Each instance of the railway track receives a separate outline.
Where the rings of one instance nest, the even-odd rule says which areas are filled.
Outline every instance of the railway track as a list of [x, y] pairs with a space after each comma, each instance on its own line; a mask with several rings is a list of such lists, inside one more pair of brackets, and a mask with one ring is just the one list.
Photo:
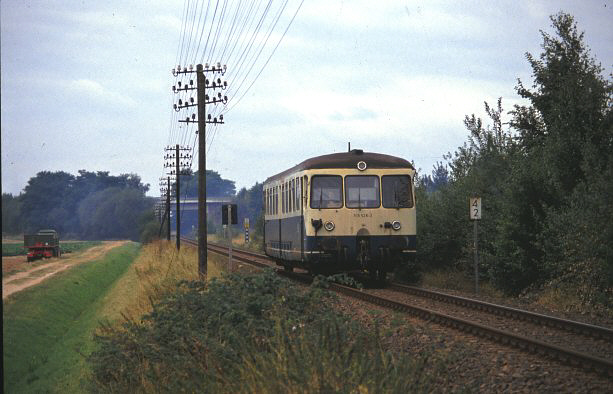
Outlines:
[[[551, 358], [561, 362], [613, 377], [613, 333], [612, 329], [555, 317], [467, 298], [395, 283], [391, 283], [387, 289], [361, 290], [337, 284], [331, 282], [330, 289], [351, 297], [408, 314], [512, 347]], [[262, 268], [276, 268], [275, 264], [266, 255], [240, 249], [233, 249], [233, 259]], [[280, 274], [302, 282], [309, 282], [311, 278], [304, 274], [286, 272], [279, 270]], [[228, 247], [209, 243], [208, 248], [212, 252], [228, 256]], [[195, 246], [193, 241], [184, 241]]]

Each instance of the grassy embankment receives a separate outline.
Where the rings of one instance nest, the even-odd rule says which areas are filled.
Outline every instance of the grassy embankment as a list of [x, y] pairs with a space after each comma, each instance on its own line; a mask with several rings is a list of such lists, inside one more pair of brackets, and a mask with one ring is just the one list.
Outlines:
[[[206, 284], [196, 281], [184, 281], [178, 288], [174, 280], [145, 286], [140, 292], [159, 296], [151, 301], [144, 297], [131, 307], [120, 304], [121, 309], [130, 311], [127, 321], [121, 326], [110, 324], [104, 326], [98, 331], [96, 352], [90, 358], [92, 387], [103, 392], [219, 392], [416, 392], [429, 390], [436, 368], [424, 369], [434, 359], [428, 354], [400, 354], [384, 350], [378, 329], [369, 329], [345, 317], [332, 307], [330, 296], [323, 288], [326, 280], [308, 289], [293, 284], [269, 271], [250, 274], [232, 274]], [[142, 279], [151, 272], [151, 278], [159, 278], [165, 267], [151, 267], [145, 262], [134, 273]], [[149, 261], [168, 260], [167, 249], [148, 250]], [[127, 282], [116, 287], [130, 286], [129, 274], [121, 278]], [[154, 311], [140, 318], [139, 311], [151, 311], [151, 305]], [[171, 265], [181, 267], [180, 258]], [[226, 261], [222, 257], [219, 261], [224, 266]]]
[[[60, 242], [60, 246], [63, 253], [77, 252], [98, 245], [102, 243], [99, 241], [70, 241], [66, 242]], [[8, 243], [2, 242], [2, 256], [14, 256], [23, 255], [27, 254], [27, 249], [25, 249], [22, 242], [12, 242]]]
[[81, 368], [86, 363], [82, 355], [91, 351], [92, 347], [91, 333], [97, 323], [97, 313], [99, 306], [99, 299], [127, 269], [139, 251], [138, 244], [130, 243], [113, 250], [100, 260], [80, 265], [61, 273], [37, 286], [25, 290], [12, 296], [3, 304], [4, 383], [5, 392], [78, 391]]
[[[4, 357], [5, 373], [4, 386], [5, 392], [75, 392], [84, 391], [90, 374], [86, 358], [95, 347], [92, 336], [102, 321], [111, 322], [140, 317], [151, 310], [153, 304], [176, 289], [176, 283], [182, 279], [197, 279], [197, 262], [195, 248], [185, 248], [177, 254], [172, 243], [160, 242], [139, 248], [138, 244], [132, 243], [111, 251], [108, 255], [99, 260], [83, 264], [49, 279], [38, 286], [16, 294], [4, 303]], [[212, 257], [209, 261], [209, 277], [221, 275]]]

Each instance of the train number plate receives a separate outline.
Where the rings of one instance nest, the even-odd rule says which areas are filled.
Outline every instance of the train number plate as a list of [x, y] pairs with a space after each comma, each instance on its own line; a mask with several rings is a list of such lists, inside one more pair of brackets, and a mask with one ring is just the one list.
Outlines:
[[353, 216], [357, 218], [361, 218], [372, 217], [372, 213], [354, 213]]

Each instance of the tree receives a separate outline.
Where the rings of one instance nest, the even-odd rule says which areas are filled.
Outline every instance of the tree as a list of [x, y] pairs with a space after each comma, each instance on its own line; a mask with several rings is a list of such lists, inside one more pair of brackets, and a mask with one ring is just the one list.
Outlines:
[[2, 234], [19, 234], [22, 230], [20, 219], [21, 213], [21, 201], [20, 196], [15, 197], [11, 194], [6, 193], [2, 193]]
[[543, 37], [542, 52], [538, 59], [529, 53], [525, 54], [533, 70], [533, 90], [527, 89], [520, 79], [516, 88], [519, 95], [531, 101], [529, 106], [516, 106], [513, 112], [512, 126], [519, 132], [521, 145], [527, 155], [538, 155], [543, 157], [543, 162], [547, 167], [546, 181], [553, 183], [560, 192], [560, 199], [569, 194], [580, 181], [585, 178], [585, 170], [598, 170], [605, 167], [608, 154], [613, 148], [613, 139], [611, 131], [611, 104], [612, 84], [602, 76], [603, 68], [590, 55], [589, 49], [583, 40], [584, 34], [579, 32], [572, 16], [565, 13], [560, 13], [550, 18], [557, 35], [553, 36], [541, 31]]
[[143, 222], [143, 214], [148, 211], [152, 212], [153, 202], [145, 197], [141, 191], [133, 188], [119, 188], [113, 187], [91, 194], [80, 203], [78, 211], [84, 237], [90, 239], [104, 239], [115, 238], [139, 240], [144, 226], [148, 224]]
[[262, 213], [262, 194], [263, 184], [256, 182], [250, 189], [242, 188], [236, 195], [235, 199], [238, 209], [238, 214], [239, 222], [244, 218], [249, 218], [253, 236], [257, 234], [262, 235], [261, 231], [257, 231], [258, 227], [258, 220]]
[[75, 225], [71, 218], [67, 213], [69, 210], [64, 209], [72, 191], [72, 187], [75, 177], [68, 173], [61, 171], [53, 172], [43, 171], [38, 173], [35, 177], [30, 178], [22, 196], [22, 222], [24, 227], [24, 231], [29, 232], [37, 231], [42, 228], [52, 228], [61, 233], [65, 233], [73, 230]]
[[[526, 55], [533, 70], [534, 81], [531, 90], [518, 81], [517, 92], [531, 103], [527, 106], [516, 106], [512, 114], [511, 126], [517, 130], [519, 152], [503, 194], [502, 215], [498, 224], [497, 251], [499, 262], [494, 268], [493, 276], [500, 286], [511, 292], [517, 292], [530, 285], [543, 283], [567, 270], [570, 256], [581, 253], [569, 253], [568, 235], [577, 232], [579, 220], [575, 220], [575, 225], [568, 226], [569, 212], [574, 212], [576, 219], [583, 217], [576, 204], [577, 190], [604, 191], [596, 185], [601, 182], [611, 182], [592, 175], [602, 173], [610, 166], [613, 141], [611, 109], [612, 84], [601, 75], [603, 69], [590, 54], [572, 17], [564, 12], [551, 17], [556, 36], [543, 32], [543, 51], [538, 59], [530, 54]], [[608, 233], [606, 224], [595, 221], [581, 229], [582, 235], [576, 234], [573, 250], [597, 250], [594, 240], [601, 239], [600, 235]], [[608, 199], [604, 193], [595, 193], [581, 204], [582, 208], [605, 214], [602, 203]]]
[[44, 171], [31, 178], [19, 199], [21, 213], [19, 219], [25, 231], [34, 232], [43, 228], [53, 228], [63, 235], [91, 238], [129, 238], [138, 240], [138, 217], [144, 209], [149, 209], [153, 205], [144, 197], [149, 185], [141, 184], [141, 178], [135, 174], [122, 174], [118, 176], [109, 175], [109, 172], [90, 172], [81, 169], [76, 177], [66, 172], [52, 172]]
[[[219, 173], [211, 170], [206, 170], [206, 179], [207, 197], [231, 197], [235, 195], [236, 190], [234, 181], [228, 180], [221, 177]], [[194, 174], [181, 176], [181, 183], [180, 188], [182, 196], [197, 198], [198, 196], [198, 173], [197, 171], [193, 173]]]

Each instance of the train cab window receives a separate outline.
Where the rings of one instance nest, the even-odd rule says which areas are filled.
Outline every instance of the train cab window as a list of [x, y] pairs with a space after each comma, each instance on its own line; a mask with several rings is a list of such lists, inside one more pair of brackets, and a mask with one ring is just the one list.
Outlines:
[[348, 208], [378, 208], [380, 204], [379, 179], [378, 176], [345, 176], [345, 203]]
[[315, 209], [322, 208], [342, 208], [342, 176], [318, 175], [311, 177], [311, 198], [310, 207]]
[[413, 204], [411, 185], [411, 178], [407, 175], [390, 175], [382, 177], [382, 190], [383, 208], [411, 208]]

